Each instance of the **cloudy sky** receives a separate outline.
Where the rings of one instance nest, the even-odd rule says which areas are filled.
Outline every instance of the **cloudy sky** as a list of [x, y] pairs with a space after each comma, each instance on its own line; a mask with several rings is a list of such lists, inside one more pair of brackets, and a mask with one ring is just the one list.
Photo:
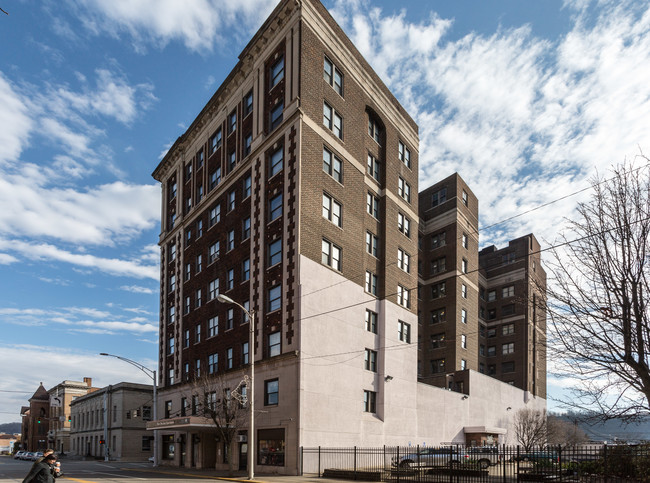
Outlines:
[[[150, 176], [165, 152], [191, 122], [235, 64], [239, 52], [275, 5], [277, 0], [113, 0], [65, 0], [36, 2], [0, 0], [0, 41], [3, 47], [0, 62], [0, 337], [0, 422], [19, 421], [20, 408], [42, 380], [47, 388], [63, 380], [90, 377], [99, 386], [124, 380], [147, 382], [146, 376], [120, 361], [98, 357], [99, 352], [116, 353], [155, 368], [157, 344], [160, 188]], [[420, 126], [420, 184], [422, 188], [458, 170], [481, 200], [481, 245], [498, 244], [533, 231], [546, 246], [553, 243], [564, 216], [570, 216], [579, 196], [572, 196], [542, 209], [532, 209], [587, 187], [590, 176], [650, 148], [650, 8], [647, 2], [605, 1], [519, 1], [323, 0], [337, 20]], [[551, 397], [559, 392], [560, 383], [550, 380]]]

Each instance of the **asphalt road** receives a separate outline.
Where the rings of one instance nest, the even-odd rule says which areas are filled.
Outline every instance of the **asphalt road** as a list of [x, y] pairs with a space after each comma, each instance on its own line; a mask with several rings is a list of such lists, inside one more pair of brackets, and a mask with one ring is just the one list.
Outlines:
[[[72, 481], [82, 483], [104, 483], [113, 482], [126, 483], [148, 481], [155, 481], [156, 483], [205, 481], [216, 477], [215, 472], [194, 472], [190, 470], [162, 468], [153, 468], [151, 463], [143, 462], [132, 463], [125, 462], [78, 461], [61, 459], [61, 468], [64, 475], [56, 480], [60, 483]], [[8, 456], [0, 456], [0, 482], [14, 482], [21, 483], [28, 472], [33, 463], [29, 461], [15, 460]]]

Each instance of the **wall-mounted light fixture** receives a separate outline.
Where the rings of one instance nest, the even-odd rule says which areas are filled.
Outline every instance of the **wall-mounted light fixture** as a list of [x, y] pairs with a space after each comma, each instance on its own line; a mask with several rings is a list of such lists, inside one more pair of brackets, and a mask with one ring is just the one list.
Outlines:
[[512, 407], [507, 407], [506, 410], [508, 411], [512, 410]]
[[387, 382], [393, 380], [393, 376], [388, 375], [386, 376], [385, 377], [385, 381]]
[[469, 398], [469, 396], [467, 395], [463, 395], [462, 400], [465, 400]]

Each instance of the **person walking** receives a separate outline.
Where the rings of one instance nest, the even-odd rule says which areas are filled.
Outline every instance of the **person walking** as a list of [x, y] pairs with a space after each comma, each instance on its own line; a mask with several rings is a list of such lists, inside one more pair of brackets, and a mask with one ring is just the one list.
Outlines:
[[34, 464], [25, 478], [24, 477], [23, 483], [54, 483], [55, 478], [59, 476], [59, 471], [55, 468], [56, 456], [53, 454], [49, 454], [44, 457], [42, 461]]

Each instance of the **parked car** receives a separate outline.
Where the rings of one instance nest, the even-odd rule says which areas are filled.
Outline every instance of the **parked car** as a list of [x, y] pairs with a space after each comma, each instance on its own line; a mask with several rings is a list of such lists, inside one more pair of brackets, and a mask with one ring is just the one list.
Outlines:
[[40, 458], [44, 456], [43, 452], [38, 451], [40, 452], [35, 452], [31, 454], [31, 458], [29, 458], [33, 461], [35, 461]]
[[24, 452], [20, 459], [23, 460], [31, 460], [32, 456], [35, 453], [31, 452]]
[[423, 448], [418, 452], [407, 453], [398, 457], [396, 456], [392, 458], [392, 465], [396, 467], [407, 468], [420, 468], [438, 466], [455, 466], [468, 459], [467, 455], [462, 453], [451, 447], [443, 447], [433, 448]]
[[15, 453], [13, 457], [15, 459], [21, 459], [25, 451], [21, 450]]
[[466, 453], [467, 458], [471, 461], [476, 461], [482, 469], [485, 469], [492, 465], [496, 465], [503, 459], [503, 455], [499, 454], [498, 447], [484, 446], [479, 447], [471, 447], [467, 448]]
[[545, 451], [536, 451], [520, 453], [518, 456], [516, 455], [513, 456], [513, 460], [518, 461], [545, 462], [559, 462], [559, 456], [556, 450], [547, 450]]

